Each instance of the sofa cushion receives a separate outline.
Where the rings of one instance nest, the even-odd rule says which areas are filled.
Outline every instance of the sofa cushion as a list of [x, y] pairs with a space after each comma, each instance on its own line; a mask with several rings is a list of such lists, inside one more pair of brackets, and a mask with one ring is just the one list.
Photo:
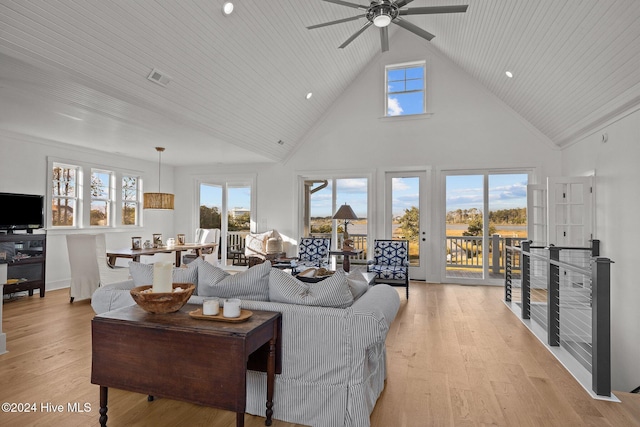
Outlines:
[[[129, 263], [129, 268], [130, 274], [135, 286], [152, 285], [153, 283], [153, 264], [147, 264], [133, 261]], [[194, 261], [193, 263], [188, 264], [184, 267], [173, 267], [173, 283], [193, 283], [196, 288], [193, 293], [197, 295], [198, 285], [198, 271], [197, 267], [198, 263]]]
[[344, 272], [340, 271], [335, 272], [331, 277], [315, 283], [306, 283], [279, 269], [271, 269], [269, 283], [269, 300], [273, 302], [279, 302], [312, 306], [317, 306], [343, 308], [350, 306], [354, 300], [345, 276]]
[[271, 269], [271, 265], [268, 261], [233, 275], [205, 261], [198, 263], [198, 295], [205, 297], [236, 298], [260, 301], [268, 301], [269, 295], [269, 273]]
[[346, 276], [348, 285], [353, 296], [354, 301], [364, 294], [368, 290], [369, 286], [367, 280], [363, 276], [361, 272], [357, 271], [353, 271]]

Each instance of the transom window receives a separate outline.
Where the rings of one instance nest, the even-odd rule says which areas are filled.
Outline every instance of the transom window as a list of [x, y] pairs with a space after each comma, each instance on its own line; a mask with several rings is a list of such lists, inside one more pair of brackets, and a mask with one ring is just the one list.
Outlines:
[[425, 96], [426, 92], [425, 81], [425, 61], [411, 63], [392, 65], [385, 67], [385, 111], [386, 116], [400, 116], [422, 114], [426, 112], [426, 107]]

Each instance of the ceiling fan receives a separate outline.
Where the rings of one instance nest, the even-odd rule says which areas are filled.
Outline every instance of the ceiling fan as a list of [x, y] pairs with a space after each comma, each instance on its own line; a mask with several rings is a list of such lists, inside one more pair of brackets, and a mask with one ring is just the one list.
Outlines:
[[421, 7], [401, 9], [414, 0], [377, 0], [371, 1], [370, 5], [366, 6], [339, 0], [323, 0], [323, 1], [353, 8], [364, 10], [365, 14], [310, 26], [306, 29], [313, 29], [322, 27], [356, 20], [364, 17], [368, 20], [364, 25], [343, 43], [339, 48], [344, 48], [348, 45], [368, 28], [372, 25], [380, 28], [381, 46], [383, 52], [388, 51], [389, 47], [388, 34], [388, 25], [392, 23], [397, 25], [429, 41], [436, 36], [405, 20], [399, 16], [404, 15], [434, 14], [451, 13], [465, 13], [469, 5]]

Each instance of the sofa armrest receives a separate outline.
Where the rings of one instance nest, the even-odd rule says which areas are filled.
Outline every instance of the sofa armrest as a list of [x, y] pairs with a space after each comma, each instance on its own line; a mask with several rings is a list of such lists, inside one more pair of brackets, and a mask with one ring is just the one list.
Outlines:
[[356, 313], [372, 313], [377, 314], [383, 318], [388, 329], [396, 316], [400, 306], [400, 299], [396, 290], [391, 286], [384, 284], [378, 284], [370, 287], [368, 291], [355, 301], [351, 308]]
[[135, 287], [133, 280], [128, 280], [99, 287], [92, 296], [91, 301], [91, 305], [95, 313], [99, 314], [119, 308], [127, 306], [134, 305], [135, 303], [129, 292], [122, 292], [124, 291], [128, 291]]

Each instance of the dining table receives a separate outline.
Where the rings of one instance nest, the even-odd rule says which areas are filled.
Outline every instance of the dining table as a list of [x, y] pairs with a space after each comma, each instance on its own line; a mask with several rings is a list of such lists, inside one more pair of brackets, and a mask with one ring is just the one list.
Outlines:
[[202, 256], [203, 252], [208, 250], [215, 251], [218, 243], [186, 243], [181, 245], [167, 245], [150, 248], [142, 248], [138, 249], [126, 248], [116, 249], [112, 250], [108, 249], [106, 254], [107, 256], [108, 265], [112, 268], [114, 268], [116, 264], [117, 258], [124, 258], [131, 259], [134, 261], [139, 262], [141, 256], [152, 256], [158, 253], [168, 253], [175, 252], [175, 266], [180, 268], [183, 251], [195, 251], [197, 256]]

